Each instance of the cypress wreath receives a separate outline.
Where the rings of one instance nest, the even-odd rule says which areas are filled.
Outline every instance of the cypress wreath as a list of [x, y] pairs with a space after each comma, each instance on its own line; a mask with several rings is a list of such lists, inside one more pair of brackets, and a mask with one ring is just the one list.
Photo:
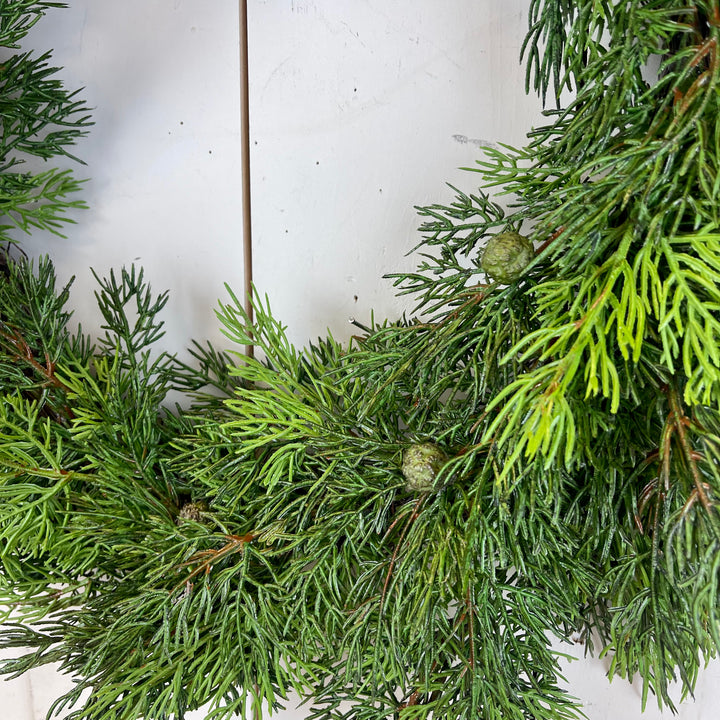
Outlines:
[[[71, 720], [178, 719], [206, 704], [208, 719], [228, 718], [252, 705], [278, 707], [292, 688], [308, 701], [310, 719], [459, 718], [546, 720], [581, 717], [581, 709], [563, 689], [552, 640], [580, 633], [590, 648], [612, 656], [610, 675], [643, 678], [643, 706], [650, 692], [672, 709], [667, 686], [676, 679], [691, 693], [703, 662], [717, 654], [720, 565], [720, 75], [718, 0], [529, 0], [530, 29], [524, 47], [530, 87], [556, 104], [522, 150], [488, 150], [477, 168], [483, 185], [514, 197], [506, 212], [482, 190], [424, 210], [418, 271], [393, 277], [399, 292], [415, 297], [418, 319], [375, 326], [343, 348], [330, 337], [298, 352], [259, 296], [253, 328], [233, 292], [217, 311], [226, 335], [239, 346], [255, 344], [255, 360], [196, 343], [192, 367], [155, 348], [167, 295], [153, 296], [140, 270], [123, 270], [97, 282], [106, 335], [96, 340], [69, 330], [68, 289], [56, 287], [52, 263], [7, 252], [0, 284], [0, 604], [8, 608], [0, 648], [13, 651], [0, 668], [9, 677], [53, 661], [76, 682], [52, 709]], [[19, 173], [20, 152], [45, 158], [65, 153], [89, 123], [83, 102], [64, 90], [41, 57], [19, 52], [3, 63], [1, 79], [3, 241], [32, 226], [56, 228], [78, 185], [70, 173]], [[52, 3], [14, 0], [0, 4], [0, 45], [11, 50]], [[535, 252], [486, 278], [479, 256], [489, 238], [523, 233]], [[187, 406], [169, 409], [166, 399], [172, 390], [187, 393]], [[575, 95], [563, 108], [559, 99], [565, 88]], [[646, 69], [659, 56], [656, 78]]]

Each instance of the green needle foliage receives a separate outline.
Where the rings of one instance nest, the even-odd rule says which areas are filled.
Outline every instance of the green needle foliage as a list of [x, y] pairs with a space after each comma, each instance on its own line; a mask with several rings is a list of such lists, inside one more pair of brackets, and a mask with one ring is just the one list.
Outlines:
[[70, 197], [81, 188], [71, 170], [52, 169], [41, 171], [35, 158], [44, 160], [63, 155], [76, 160], [69, 150], [86, 132], [91, 123], [86, 104], [78, 96], [78, 91], [68, 92], [56, 75], [58, 69], [49, 65], [51, 58], [49, 51], [37, 56], [31, 51], [20, 51], [22, 39], [49, 8], [62, 7], [63, 3], [28, 0], [3, 0], [0, 10], [0, 243], [12, 242], [16, 228], [28, 232], [35, 227], [58, 233], [63, 222], [67, 222], [66, 211], [71, 208], [84, 207], [84, 202]]
[[[399, 292], [415, 298], [415, 318], [368, 327], [346, 347], [327, 337], [301, 351], [293, 347], [265, 299], [256, 294], [253, 325], [232, 291], [217, 310], [223, 330], [239, 350], [232, 356], [195, 344], [193, 368], [156, 349], [166, 295], [153, 295], [141, 272], [130, 269], [97, 281], [106, 334], [96, 341], [68, 329], [68, 288], [57, 288], [50, 261], [9, 260], [0, 287], [0, 538], [0, 601], [7, 609], [0, 647], [14, 651], [0, 666], [9, 677], [53, 661], [76, 682], [52, 711], [71, 720], [180, 720], [197, 707], [216, 720], [280, 707], [292, 689], [306, 701], [308, 717], [319, 720], [446, 718], [553, 720], [580, 718], [582, 710], [564, 687], [554, 642], [580, 636], [588, 649], [611, 657], [610, 675], [643, 679], [643, 699], [674, 710], [670, 683], [691, 694], [701, 668], [720, 649], [720, 342], [720, 86], [720, 3], [716, 0], [530, 0], [526, 83], [554, 106], [523, 149], [490, 150], [476, 168], [484, 189], [420, 211], [423, 221], [418, 270], [393, 277]], [[536, 255], [507, 285], [488, 281], [481, 268], [481, 249], [490, 237], [509, 232], [531, 237]], [[170, 407], [169, 398], [181, 391], [188, 398], [183, 407]], [[507, 210], [489, 192], [508, 195]], [[250, 343], [254, 359], [238, 352]]]

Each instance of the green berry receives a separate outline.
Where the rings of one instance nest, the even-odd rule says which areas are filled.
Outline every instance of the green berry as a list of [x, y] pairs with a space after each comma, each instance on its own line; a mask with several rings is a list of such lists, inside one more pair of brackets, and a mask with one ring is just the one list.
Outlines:
[[532, 242], [526, 237], [515, 232], [509, 231], [491, 237], [482, 251], [480, 264], [484, 272], [494, 281], [505, 284], [513, 282], [519, 278], [526, 267], [532, 260], [535, 254]]
[[432, 443], [420, 443], [409, 446], [403, 454], [402, 472], [406, 480], [406, 491], [413, 493], [426, 493], [439, 490], [437, 479], [440, 470], [448, 458], [440, 447]]

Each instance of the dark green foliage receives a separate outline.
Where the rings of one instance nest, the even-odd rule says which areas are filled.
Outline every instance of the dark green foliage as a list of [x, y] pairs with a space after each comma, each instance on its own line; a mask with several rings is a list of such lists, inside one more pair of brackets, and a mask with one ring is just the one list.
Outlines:
[[[579, 633], [590, 649], [612, 656], [611, 674], [643, 679], [643, 706], [652, 692], [660, 705], [674, 708], [667, 688], [674, 679], [689, 693], [704, 662], [717, 654], [720, 565], [720, 372], [719, 75], [720, 9], [716, 1], [530, 2], [529, 83], [543, 96], [571, 88], [576, 96], [532, 133], [526, 149], [490, 150], [477, 169], [484, 183], [514, 197], [505, 211], [484, 191], [458, 194], [452, 205], [422, 208], [421, 262], [415, 273], [393, 276], [399, 292], [415, 296], [417, 318], [374, 325], [345, 348], [329, 337], [299, 352], [259, 296], [253, 327], [232, 291], [217, 313], [227, 336], [237, 347], [254, 344], [257, 358], [235, 358], [195, 345], [196, 370], [155, 349], [166, 295], [153, 296], [139, 271], [127, 270], [100, 281], [97, 297], [107, 334], [96, 343], [68, 330], [67, 289], [57, 289], [50, 262], [8, 261], [0, 287], [0, 390], [3, 396], [0, 448], [0, 601], [11, 608], [0, 646], [16, 650], [0, 669], [10, 675], [55, 660], [78, 684], [55, 708], [76, 720], [170, 720], [207, 703], [209, 719], [281, 704], [293, 688], [307, 701], [311, 718], [361, 720], [416, 717], [551, 720], [580, 717], [580, 710], [562, 687], [553, 641]], [[486, 283], [476, 258], [487, 237], [520, 231], [536, 243], [534, 260], [510, 284]], [[431, 485], [408, 487], [402, 460], [413, 446], [437, 449]], [[187, 408], [168, 408], [169, 393], [187, 393]], [[662, 58], [656, 80], [645, 80], [652, 57]]]
[[[28, 232], [33, 228], [42, 228], [58, 233], [62, 223], [67, 222], [66, 211], [70, 208], [84, 207], [83, 201], [69, 197], [81, 188], [71, 170], [51, 169], [39, 172], [37, 162], [28, 162], [33, 158], [47, 160], [62, 154], [76, 160], [69, 148], [86, 133], [90, 120], [88, 108], [75, 92], [68, 92], [56, 76], [57, 68], [50, 66], [50, 52], [37, 56], [32, 52], [7, 52], [20, 50], [19, 44], [31, 28], [49, 8], [62, 7], [62, 3], [21, 0], [4, 0], [0, 12], [0, 244], [17, 240], [13, 232], [15, 228]], [[23, 170], [24, 165], [32, 168]]]

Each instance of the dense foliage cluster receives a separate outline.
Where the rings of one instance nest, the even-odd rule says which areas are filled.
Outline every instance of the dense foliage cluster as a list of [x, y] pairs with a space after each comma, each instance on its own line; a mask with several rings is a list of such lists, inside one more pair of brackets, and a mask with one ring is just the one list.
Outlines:
[[12, 242], [14, 230], [48, 229], [58, 233], [68, 208], [84, 206], [82, 201], [70, 198], [80, 187], [70, 170], [51, 169], [39, 172], [33, 159], [47, 160], [62, 155], [78, 160], [70, 152], [71, 147], [91, 123], [86, 105], [75, 92], [68, 93], [55, 75], [57, 70], [49, 65], [50, 53], [16, 52], [27, 33], [49, 8], [60, 6], [60, 3], [31, 0], [11, 0], [0, 7], [0, 153], [0, 243]]
[[[661, 705], [673, 707], [667, 686], [678, 679], [690, 691], [705, 660], [716, 654], [720, 642], [720, 5], [717, 0], [531, 0], [525, 51], [529, 85], [558, 107], [547, 111], [548, 124], [530, 132], [527, 148], [490, 150], [477, 167], [483, 187], [511, 195], [509, 212], [484, 192], [460, 193], [451, 205], [422, 208], [421, 262], [415, 273], [393, 276], [399, 291], [417, 298], [416, 319], [371, 326], [345, 348], [329, 337], [299, 352], [258, 295], [252, 329], [240, 301], [230, 291], [217, 316], [237, 349], [252, 342], [256, 358], [229, 356], [198, 344], [192, 367], [154, 348], [167, 296], [152, 294], [140, 271], [126, 270], [100, 280], [97, 300], [105, 320], [105, 336], [94, 341], [69, 326], [68, 289], [57, 287], [49, 259], [4, 264], [0, 283], [0, 602], [8, 608], [0, 648], [17, 648], [0, 669], [10, 676], [55, 661], [76, 680], [54, 711], [74, 720], [182, 719], [188, 710], [206, 705], [208, 719], [280, 704], [292, 688], [307, 700], [309, 717], [341, 720], [426, 717], [567, 720], [581, 715], [558, 675], [558, 658], [550, 643], [579, 633], [590, 648], [612, 656], [611, 674], [642, 679]], [[57, 215], [30, 214], [49, 206], [70, 187], [14, 175], [9, 150], [60, 152], [87, 121], [75, 99], [22, 53], [3, 67], [3, 210], [15, 226]], [[481, 247], [496, 233], [523, 233], [537, 250], [505, 284], [488, 281], [480, 265]], [[5, 2], [0, 10], [0, 39], [14, 45], [33, 16], [51, 3]], [[28, 124], [24, 108], [44, 104], [46, 126]], [[50, 205], [30, 204], [19, 186], [31, 182]], [[5, 67], [26, 73], [26, 91], [10, 84]], [[167, 406], [170, 391], [189, 397], [184, 408]]]

